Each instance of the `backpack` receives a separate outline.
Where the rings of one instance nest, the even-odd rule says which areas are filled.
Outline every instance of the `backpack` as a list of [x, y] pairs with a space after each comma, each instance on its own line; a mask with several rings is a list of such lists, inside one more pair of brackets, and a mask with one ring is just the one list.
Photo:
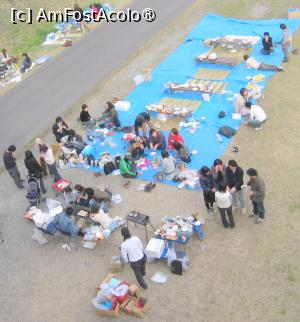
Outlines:
[[218, 115], [219, 118], [224, 118], [226, 115], [227, 114], [223, 111], [221, 111]]
[[105, 175], [107, 175], [111, 173], [116, 170], [116, 168], [113, 162], [111, 161], [110, 161], [104, 164], [104, 171]]
[[218, 132], [219, 134], [224, 136], [228, 138], [230, 138], [236, 134], [236, 130], [228, 126], [222, 126], [219, 130]]
[[179, 260], [173, 260], [171, 263], [171, 272], [174, 274], [178, 275], [182, 275], [182, 262]]

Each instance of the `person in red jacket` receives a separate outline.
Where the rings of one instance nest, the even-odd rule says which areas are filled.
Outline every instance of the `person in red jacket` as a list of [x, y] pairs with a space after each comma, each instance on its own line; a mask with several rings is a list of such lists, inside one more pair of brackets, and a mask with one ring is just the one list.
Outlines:
[[182, 137], [179, 133], [177, 129], [176, 128], [172, 128], [170, 132], [168, 138], [168, 149], [174, 149], [173, 143], [174, 141], [184, 144], [184, 141]]

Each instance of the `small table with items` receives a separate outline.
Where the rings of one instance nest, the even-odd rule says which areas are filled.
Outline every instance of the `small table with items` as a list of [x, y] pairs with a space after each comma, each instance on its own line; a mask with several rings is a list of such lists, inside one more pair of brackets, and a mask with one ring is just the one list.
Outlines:
[[52, 184], [52, 190], [55, 191], [55, 197], [57, 197], [59, 193], [63, 193], [65, 189], [71, 185], [73, 183], [70, 181], [65, 179], [61, 179], [56, 182]]

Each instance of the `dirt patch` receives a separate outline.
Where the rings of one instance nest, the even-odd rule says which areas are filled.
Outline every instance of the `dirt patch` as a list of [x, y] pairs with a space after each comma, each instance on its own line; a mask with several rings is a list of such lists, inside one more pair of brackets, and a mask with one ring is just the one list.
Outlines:
[[250, 18], [256, 19], [260, 19], [266, 17], [270, 10], [270, 4], [259, 3], [251, 7], [250, 12], [249, 14]]

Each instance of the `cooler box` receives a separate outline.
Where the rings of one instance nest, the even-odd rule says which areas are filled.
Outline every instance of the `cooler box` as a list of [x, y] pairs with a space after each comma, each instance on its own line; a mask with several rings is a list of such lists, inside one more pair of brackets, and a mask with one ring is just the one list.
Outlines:
[[165, 241], [161, 239], [151, 238], [145, 250], [145, 255], [146, 253], [147, 257], [154, 258], [160, 258], [164, 250], [165, 246]]

